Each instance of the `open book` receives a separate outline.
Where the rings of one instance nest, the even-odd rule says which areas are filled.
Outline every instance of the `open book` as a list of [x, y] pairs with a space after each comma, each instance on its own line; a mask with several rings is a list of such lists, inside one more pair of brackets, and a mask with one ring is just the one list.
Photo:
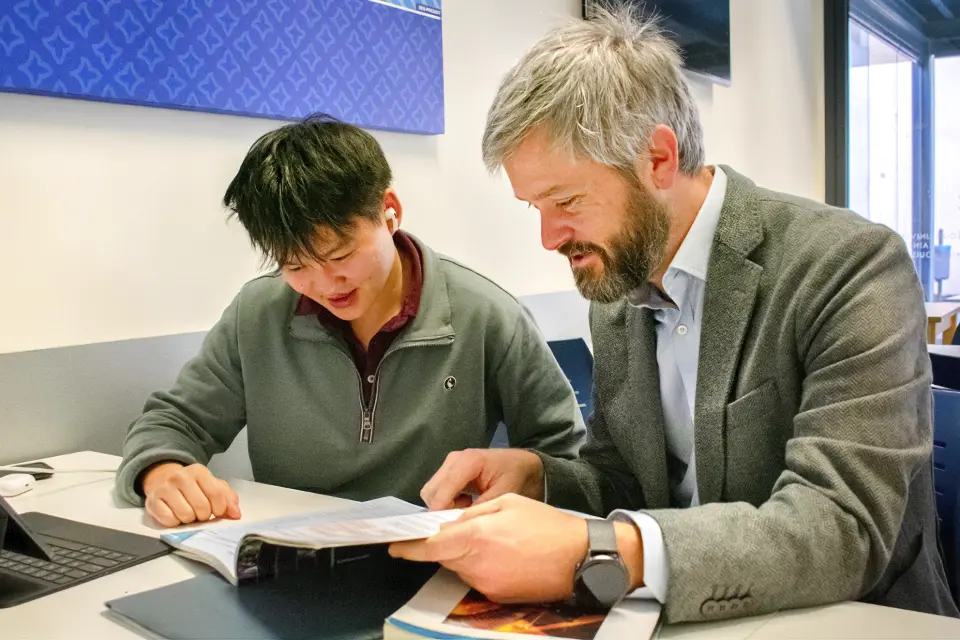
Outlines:
[[[235, 586], [244, 581], [272, 577], [287, 570], [311, 565], [330, 566], [359, 558], [355, 548], [430, 537], [438, 532], [442, 523], [456, 520], [462, 510], [429, 511], [396, 498], [389, 497], [349, 505], [338, 509], [237, 525], [168, 533], [160, 537], [179, 554], [210, 565]], [[336, 549], [344, 550], [338, 556]]]
[[661, 605], [655, 600], [626, 599], [608, 611], [590, 611], [565, 603], [543, 604], [496, 604], [462, 582], [455, 574], [441, 568], [408, 603], [388, 618], [384, 626], [384, 640], [406, 640], [418, 638], [478, 638], [496, 640], [515, 640], [524, 636], [543, 636], [576, 640], [616, 640], [620, 639], [645, 640], [654, 637], [661, 620]]

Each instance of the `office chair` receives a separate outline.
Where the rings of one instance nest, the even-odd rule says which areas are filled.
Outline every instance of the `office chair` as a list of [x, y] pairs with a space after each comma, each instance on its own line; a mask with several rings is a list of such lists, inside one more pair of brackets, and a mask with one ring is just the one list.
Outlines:
[[[548, 341], [548, 345], [571, 384], [575, 392], [578, 405], [585, 422], [593, 411], [592, 384], [593, 357], [583, 338], [564, 340]], [[500, 423], [490, 443], [490, 448], [509, 448], [509, 444], [505, 423]]]
[[593, 409], [592, 389], [593, 361], [592, 354], [582, 338], [549, 341], [548, 345], [574, 389], [584, 421], [588, 419]]
[[933, 455], [935, 496], [941, 543], [948, 580], [955, 600], [960, 601], [960, 391], [949, 389], [934, 388], [934, 444]]
[[[940, 345], [928, 345], [934, 385], [960, 391], [960, 353], [953, 353], [953, 347], [944, 347]], [[956, 335], [960, 337], [960, 329]]]

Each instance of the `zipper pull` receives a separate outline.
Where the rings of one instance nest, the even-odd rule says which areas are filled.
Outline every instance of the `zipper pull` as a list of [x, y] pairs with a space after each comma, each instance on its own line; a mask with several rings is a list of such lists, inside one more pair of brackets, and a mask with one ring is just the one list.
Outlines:
[[360, 434], [360, 443], [371, 443], [373, 436], [373, 426], [370, 412], [368, 410], [364, 410]]

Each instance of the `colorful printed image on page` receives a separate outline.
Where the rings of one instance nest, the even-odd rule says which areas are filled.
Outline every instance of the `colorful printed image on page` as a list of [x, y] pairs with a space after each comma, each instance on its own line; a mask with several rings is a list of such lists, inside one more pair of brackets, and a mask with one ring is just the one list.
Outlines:
[[474, 629], [545, 637], [568, 638], [574, 640], [594, 640], [607, 614], [588, 611], [565, 603], [521, 605], [494, 603], [472, 588], [447, 616], [443, 623]]

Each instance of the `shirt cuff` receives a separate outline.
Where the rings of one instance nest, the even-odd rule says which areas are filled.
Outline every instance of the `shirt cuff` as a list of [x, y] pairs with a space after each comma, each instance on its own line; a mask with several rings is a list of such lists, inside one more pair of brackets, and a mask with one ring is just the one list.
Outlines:
[[633, 591], [625, 596], [630, 598], [655, 599], [664, 605], [666, 599], [668, 579], [668, 567], [662, 532], [656, 520], [648, 515], [642, 513], [623, 510], [616, 510], [607, 517], [610, 519], [633, 524], [639, 529], [643, 546], [643, 565], [644, 573], [643, 578], [644, 586]]

